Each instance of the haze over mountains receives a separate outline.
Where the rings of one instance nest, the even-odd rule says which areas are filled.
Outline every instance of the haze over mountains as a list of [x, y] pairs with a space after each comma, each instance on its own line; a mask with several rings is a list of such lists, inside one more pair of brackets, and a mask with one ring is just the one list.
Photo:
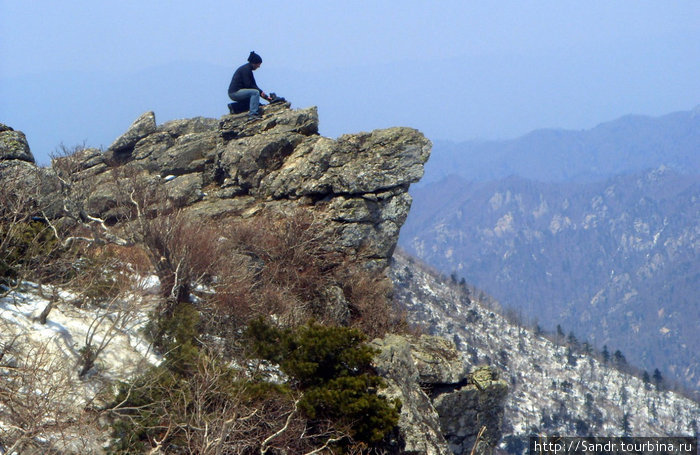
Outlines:
[[415, 202], [401, 234], [400, 245], [445, 273], [454, 273], [497, 298], [504, 305], [551, 331], [560, 325], [565, 333], [573, 332], [579, 339], [592, 341], [598, 349], [620, 350], [629, 362], [651, 372], [657, 368], [668, 378], [694, 390], [700, 389], [700, 303], [699, 299], [700, 267], [700, 109], [655, 118], [628, 116], [587, 131], [539, 130], [512, 141], [452, 144], [436, 143], [423, 182], [411, 191]]
[[568, 181], [589, 182], [616, 175], [648, 170], [662, 165], [684, 173], [700, 173], [700, 104], [692, 110], [672, 113], [658, 118], [635, 115], [629, 115], [610, 122], [603, 123], [590, 130], [575, 131], [558, 129], [541, 129], [515, 139], [502, 141], [435, 142], [432, 158], [426, 167], [426, 174], [420, 185], [436, 182], [449, 175], [454, 174], [472, 181], [485, 181], [499, 179], [513, 175], [545, 182], [564, 182]]
[[[512, 138], [544, 125], [583, 129], [627, 112], [656, 114], [693, 107], [684, 101], [697, 85], [697, 59], [677, 50], [683, 46], [662, 46], [650, 36], [646, 45], [641, 47], [638, 40], [603, 50], [600, 45], [573, 49], [566, 47], [544, 55], [512, 52], [480, 53], [433, 59], [420, 54], [407, 60], [376, 63], [353, 59], [340, 67], [323, 69], [285, 66], [262, 48], [257, 48], [264, 60], [263, 67], [255, 74], [260, 87], [285, 97], [296, 107], [318, 106], [322, 118], [320, 133], [333, 138], [344, 133], [400, 125], [418, 128], [430, 139]], [[202, 116], [218, 117], [226, 113], [227, 89], [233, 71], [247, 57], [247, 47], [244, 54], [226, 56], [217, 63], [181, 60], [162, 63], [160, 58], [150, 66], [141, 67], [130, 65], [61, 67], [42, 71], [13, 66], [0, 71], [0, 117], [3, 122], [25, 132], [38, 163], [48, 164], [48, 156], [61, 144], [106, 147], [140, 114], [149, 110], [157, 111], [160, 121]], [[657, 75], [650, 71], [630, 70], [639, 67], [640, 62], [673, 71], [663, 91], [645, 90], [644, 96], [638, 96], [638, 91], [657, 84]], [[357, 96], [357, 89], [372, 85], [375, 106], [370, 105], [366, 96]], [[590, 72], [597, 67], [605, 68], [605, 77], [590, 77]], [[438, 85], [441, 96], [424, 88]]]

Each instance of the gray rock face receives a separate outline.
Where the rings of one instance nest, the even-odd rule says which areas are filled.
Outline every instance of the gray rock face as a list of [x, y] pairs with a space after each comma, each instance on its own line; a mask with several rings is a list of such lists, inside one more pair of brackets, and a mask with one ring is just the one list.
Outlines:
[[[508, 388], [504, 380], [499, 380], [495, 370], [489, 367], [479, 367], [470, 376], [467, 384], [451, 392], [438, 395], [434, 398], [433, 403], [440, 417], [441, 428], [451, 450], [457, 454], [466, 454], [471, 452], [472, 448], [476, 445], [476, 453], [485, 454], [491, 454], [501, 438], [504, 406]], [[477, 440], [481, 428], [485, 428], [482, 436]]]
[[15, 131], [10, 127], [0, 123], [0, 183], [5, 193], [15, 198], [15, 202], [20, 203], [25, 207], [35, 211], [37, 215], [53, 217], [58, 217], [62, 208], [62, 202], [59, 197], [61, 188], [60, 183], [53, 170], [37, 167], [24, 134], [20, 131]]
[[224, 116], [219, 123], [219, 127], [222, 137], [227, 140], [237, 138], [252, 136], [264, 133], [288, 133], [293, 132], [307, 136], [318, 135], [318, 115], [316, 107], [298, 110], [290, 110], [288, 104], [277, 104], [264, 107], [264, 116], [260, 120], [249, 122], [246, 114]]
[[216, 130], [219, 120], [201, 117], [197, 117], [190, 119], [183, 119], [170, 121], [157, 127], [157, 132], [164, 132], [174, 137], [178, 137], [186, 134], [199, 133]]
[[175, 201], [177, 205], [182, 206], [190, 205], [199, 201], [204, 197], [202, 190], [202, 179], [200, 175], [194, 174], [189, 174], [187, 175], [183, 175], [165, 183], [166, 190], [171, 198]]
[[337, 142], [323, 137], [308, 141], [296, 149], [282, 168], [270, 174], [264, 183], [265, 191], [272, 197], [293, 197], [321, 195], [328, 193], [350, 195], [374, 194], [417, 182], [423, 174], [423, 164], [429, 156], [429, 143], [418, 131], [407, 128], [392, 128], [351, 136], [343, 136]]
[[[409, 128], [394, 128], [344, 136], [335, 141], [318, 135], [318, 113], [316, 107], [292, 110], [288, 104], [266, 105], [262, 119], [249, 121], [246, 114], [228, 115], [219, 119], [197, 118], [172, 121], [158, 126], [153, 112], [145, 112], [103, 153], [95, 149], [82, 150], [71, 156], [55, 159], [55, 172], [71, 182], [72, 198], [83, 201], [81, 205], [90, 215], [115, 220], [119, 213], [115, 205], [119, 179], [129, 175], [147, 175], [155, 185], [162, 185], [175, 204], [200, 217], [209, 218], [250, 216], [264, 209], [287, 210], [297, 207], [311, 208], [327, 221], [327, 226], [336, 241], [333, 246], [346, 252], [361, 254], [368, 266], [384, 269], [397, 243], [399, 231], [407, 216], [411, 203], [407, 187], [421, 178], [424, 164], [429, 156], [431, 144], [420, 132]], [[3, 125], [0, 134], [0, 160], [34, 162], [23, 135]]]
[[239, 187], [242, 191], [257, 193], [264, 197], [269, 196], [269, 191], [265, 191], [265, 187], [260, 188], [261, 182], [266, 175], [279, 169], [282, 164], [294, 151], [296, 146], [304, 140], [304, 136], [294, 133], [269, 134], [247, 137], [230, 141], [222, 153], [219, 162], [219, 169], [226, 177], [225, 185]]
[[156, 128], [155, 114], [152, 112], [146, 112], [133, 122], [127, 131], [121, 136], [108, 148], [108, 153], [113, 154], [114, 159], [119, 158], [119, 155], [131, 152], [138, 141], [155, 132]]
[[25, 136], [21, 131], [15, 131], [6, 125], [0, 124], [0, 161], [11, 160], [19, 160], [34, 163], [35, 160], [31, 152]]
[[[409, 338], [397, 335], [389, 335], [382, 339], [374, 340], [371, 344], [380, 351], [375, 360], [375, 366], [379, 374], [387, 379], [388, 387], [382, 393], [389, 398], [400, 398], [402, 405], [399, 426], [405, 453], [416, 454], [468, 454], [476, 445], [476, 454], [491, 454], [501, 435], [501, 423], [503, 415], [503, 405], [507, 391], [507, 385], [501, 381], [490, 367], [480, 367], [469, 373], [454, 343], [440, 337], [424, 336], [417, 338]], [[480, 439], [477, 434], [486, 427]]]
[[0, 181], [7, 193], [11, 194], [23, 203], [24, 207], [29, 208], [34, 211], [37, 216], [59, 217], [63, 205], [60, 197], [61, 185], [53, 170], [38, 167], [33, 163], [22, 160], [6, 160], [0, 162]]
[[388, 387], [380, 393], [389, 400], [398, 398], [402, 404], [399, 420], [399, 432], [404, 446], [402, 452], [407, 454], [444, 455], [452, 454], [441, 431], [439, 416], [427, 394], [419, 385], [419, 372], [412, 354], [412, 347], [408, 339], [397, 335], [390, 335], [382, 339], [373, 341], [372, 345], [380, 351], [375, 360], [375, 367], [379, 375], [386, 379]]
[[444, 385], [458, 384], [464, 381], [468, 376], [468, 371], [467, 366], [462, 359], [453, 342], [449, 341], [444, 338], [433, 336], [422, 336], [412, 342], [412, 356], [418, 372], [421, 383], [428, 384], [435, 386]]
[[[202, 217], [249, 216], [266, 208], [286, 210], [296, 207], [312, 208], [328, 220], [328, 228], [338, 240], [334, 247], [349, 252], [362, 252], [369, 266], [384, 268], [395, 247], [400, 227], [405, 221], [411, 202], [408, 186], [419, 180], [430, 151], [430, 142], [418, 131], [407, 128], [393, 128], [354, 135], [346, 135], [336, 140], [318, 136], [318, 114], [316, 108], [293, 110], [286, 104], [266, 106], [262, 119], [249, 121], [246, 114], [225, 116], [220, 119], [197, 118], [172, 121], [157, 127], [153, 112], [144, 113], [103, 155], [92, 149], [75, 154], [69, 178], [92, 188], [84, 191], [89, 214], [103, 218], [115, 215], [113, 202], [116, 196], [110, 167], [131, 169], [131, 173], [146, 174], [161, 181], [175, 204]], [[177, 176], [174, 180], [166, 182], [168, 176]]]
[[172, 146], [166, 149], [155, 159], [156, 167], [162, 175], [179, 175], [195, 173], [204, 171], [205, 163], [212, 158], [211, 154], [217, 146], [217, 138], [214, 134], [208, 133], [191, 133], [178, 137]]

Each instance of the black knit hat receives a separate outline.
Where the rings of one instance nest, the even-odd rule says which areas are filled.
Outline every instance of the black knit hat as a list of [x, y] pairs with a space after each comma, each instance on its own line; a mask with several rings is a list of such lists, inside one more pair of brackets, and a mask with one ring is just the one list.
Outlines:
[[263, 63], [262, 62], [262, 58], [257, 54], [253, 51], [251, 51], [249, 56], [248, 58], [248, 62], [255, 64]]

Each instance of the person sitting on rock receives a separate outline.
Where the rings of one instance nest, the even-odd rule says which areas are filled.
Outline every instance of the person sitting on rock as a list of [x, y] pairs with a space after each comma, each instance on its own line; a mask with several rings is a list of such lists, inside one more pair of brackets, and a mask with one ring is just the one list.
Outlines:
[[256, 118], [261, 116], [260, 97], [269, 101], [270, 99], [266, 93], [257, 86], [253, 73], [256, 70], [262, 65], [262, 58], [252, 50], [247, 63], [241, 66], [235, 71], [228, 89], [228, 95], [233, 101], [241, 103], [248, 103], [249, 107], [249, 118]]

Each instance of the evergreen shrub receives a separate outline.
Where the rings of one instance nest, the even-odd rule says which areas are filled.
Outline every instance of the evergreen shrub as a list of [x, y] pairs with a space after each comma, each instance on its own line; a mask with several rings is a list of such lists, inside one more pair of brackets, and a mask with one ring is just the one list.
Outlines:
[[383, 379], [376, 374], [371, 365], [372, 359], [377, 352], [365, 344], [365, 335], [357, 329], [344, 327], [324, 326], [313, 322], [295, 329], [281, 329], [268, 325], [261, 318], [251, 322], [247, 334], [252, 338], [255, 352], [263, 358], [279, 364], [281, 370], [291, 378], [292, 386], [303, 393], [299, 406], [309, 419], [329, 419], [349, 428], [354, 441], [370, 444], [380, 443], [397, 425], [400, 411], [400, 403], [396, 401], [391, 402], [377, 394], [378, 389], [385, 386]]

